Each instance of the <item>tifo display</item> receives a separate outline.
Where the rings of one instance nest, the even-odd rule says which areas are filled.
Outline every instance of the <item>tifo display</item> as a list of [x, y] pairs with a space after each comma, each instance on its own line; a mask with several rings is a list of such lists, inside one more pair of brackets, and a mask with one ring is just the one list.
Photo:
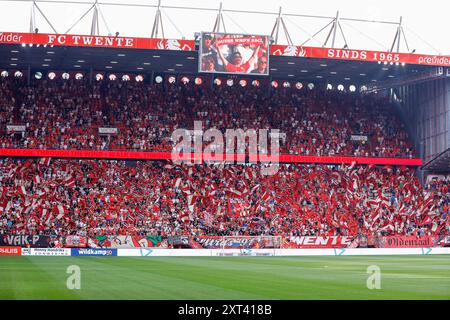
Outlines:
[[[0, 168], [2, 185], [0, 199], [0, 230], [4, 245], [39, 246], [55, 245], [84, 246], [88, 243], [98, 246], [127, 243], [131, 246], [157, 246], [161, 242], [166, 247], [179, 245], [195, 248], [215, 242], [203, 240], [208, 237], [221, 236], [280, 236], [288, 240], [289, 246], [327, 246], [335, 247], [352, 245], [395, 246], [388, 236], [394, 236], [409, 244], [406, 237], [425, 237], [423, 241], [415, 244], [420, 247], [433, 246], [448, 233], [450, 228], [448, 179], [431, 179], [424, 187], [419, 181], [412, 168], [402, 167], [353, 165], [317, 165], [281, 164], [276, 175], [261, 175], [261, 165], [174, 165], [165, 161], [126, 162], [120, 161], [60, 159], [30, 159], [20, 160], [7, 158], [0, 160]], [[323, 238], [311, 239], [318, 236], [331, 239], [323, 242]]]

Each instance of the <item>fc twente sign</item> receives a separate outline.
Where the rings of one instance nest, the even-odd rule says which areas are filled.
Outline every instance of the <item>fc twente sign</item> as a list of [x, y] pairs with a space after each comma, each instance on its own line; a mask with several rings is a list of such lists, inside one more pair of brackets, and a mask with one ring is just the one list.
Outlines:
[[0, 32], [0, 44], [21, 44], [26, 45], [30, 44], [37, 45], [75, 46], [87, 47], [118, 48], [150, 49], [163, 50], [172, 50], [193, 51], [195, 47], [194, 40], [160, 39], [126, 37], [104, 36], [80, 35], [58, 34], [40, 34], [26, 33]]
[[[19, 33], [13, 32], [0, 32], [0, 44], [45, 45], [90, 47], [117, 48], [168, 50], [195, 51], [195, 40], [168, 39], [161, 39], [126, 37], [84, 35], [54, 34]], [[270, 49], [270, 54], [277, 56], [290, 56], [312, 58], [331, 59], [372, 62], [389, 63], [399, 63], [423, 65], [450, 67], [450, 56], [442, 56], [426, 55], [407, 53], [399, 53], [376, 51], [349, 49], [342, 49], [315, 47], [310, 47], [279, 45], [272, 45]]]

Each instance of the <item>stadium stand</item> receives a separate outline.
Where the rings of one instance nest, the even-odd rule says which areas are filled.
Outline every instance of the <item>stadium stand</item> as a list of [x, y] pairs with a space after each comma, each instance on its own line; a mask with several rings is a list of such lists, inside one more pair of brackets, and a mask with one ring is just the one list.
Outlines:
[[39, 234], [60, 237], [68, 235], [90, 236], [103, 235], [143, 235], [148, 234], [165, 236], [178, 235], [278, 235], [283, 236], [330, 235], [438, 235], [450, 232], [450, 196], [447, 180], [434, 179], [422, 187], [413, 169], [405, 167], [346, 165], [321, 165], [281, 164], [277, 175], [260, 175], [261, 165], [175, 165], [165, 161], [130, 162], [109, 160], [41, 159], [22, 159], [2, 158], [0, 162], [0, 234]]
[[[172, 151], [171, 133], [177, 128], [193, 129], [194, 121], [202, 121], [204, 128], [216, 128], [222, 131], [235, 128], [249, 129], [279, 129], [285, 136], [281, 143], [280, 152], [284, 154], [319, 156], [398, 157], [412, 158], [417, 156], [408, 137], [405, 127], [386, 98], [368, 94], [363, 95], [333, 91], [281, 88], [275, 91], [252, 87], [221, 87], [211, 88], [202, 86], [175, 84], [166, 86], [139, 82], [105, 81], [90, 83], [85, 80], [38, 80], [27, 86], [23, 79], [5, 78], [0, 80], [2, 109], [0, 113], [0, 123], [3, 131], [0, 137], [0, 148], [10, 148], [102, 150]], [[118, 129], [118, 134], [100, 135], [98, 127], [113, 127]], [[6, 125], [26, 125], [25, 132], [6, 132]], [[353, 136], [363, 138], [352, 140]]]

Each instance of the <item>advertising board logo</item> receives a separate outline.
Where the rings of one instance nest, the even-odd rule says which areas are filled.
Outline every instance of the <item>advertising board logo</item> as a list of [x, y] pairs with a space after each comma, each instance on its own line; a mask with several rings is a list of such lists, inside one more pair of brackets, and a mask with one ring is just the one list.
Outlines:
[[85, 256], [117, 256], [117, 249], [96, 249], [90, 248], [88, 249], [72, 249], [72, 255]]
[[288, 45], [281, 49], [281, 48], [276, 49], [273, 53], [273, 55], [285, 56], [289, 56], [306, 57], [307, 55], [306, 49], [301, 46]]
[[252, 246], [256, 239], [251, 237], [245, 238], [227, 239], [217, 238], [205, 236], [201, 236], [196, 239], [201, 246], [205, 248], [223, 248], [221, 247], [230, 248], [247, 248]]
[[0, 42], [13, 43], [20, 43], [23, 36], [13, 33], [6, 33], [0, 32]]
[[240, 255], [243, 256], [251, 256], [252, 254], [252, 249], [240, 249]]
[[150, 254], [154, 251], [151, 249], [141, 248], [140, 251], [141, 256], [147, 256], [152, 255]]
[[31, 255], [38, 256], [70, 256], [70, 249], [60, 248], [32, 248], [30, 252]]
[[0, 247], [0, 256], [20, 256], [21, 254], [21, 248], [19, 247]]
[[283, 54], [285, 56], [295, 56], [304, 57], [306, 56], [306, 52], [303, 47], [293, 46], [288, 46], [284, 49]]
[[181, 51], [179, 50], [188, 51], [192, 51], [192, 49], [189, 45], [185, 44], [182, 45], [178, 40], [174, 39], [161, 39], [157, 44], [157, 48], [161, 50], [174, 50]]
[[334, 249], [334, 252], [335, 256], [340, 256], [344, 254], [346, 250], [347, 249], [340, 248], [342, 249]]
[[238, 256], [269, 256], [273, 255], [273, 252], [266, 250], [254, 251], [256, 250], [250, 249], [240, 249], [240, 251], [238, 254]]
[[31, 248], [22, 248], [22, 254], [23, 256], [27, 256], [32, 254]]

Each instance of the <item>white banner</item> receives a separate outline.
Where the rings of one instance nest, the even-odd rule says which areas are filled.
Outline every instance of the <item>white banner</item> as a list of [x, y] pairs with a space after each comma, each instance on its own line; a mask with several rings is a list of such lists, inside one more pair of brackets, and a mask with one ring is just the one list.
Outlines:
[[369, 138], [365, 135], [351, 135], [351, 140], [354, 141], [367, 141], [368, 139]]
[[71, 256], [71, 249], [67, 248], [22, 248], [22, 256]]
[[212, 253], [212, 255], [217, 256], [274, 256], [276, 252], [276, 249], [222, 249], [224, 250], [211, 249]]
[[143, 257], [162, 256], [250, 256], [332, 256], [355, 255], [422, 255], [445, 254], [450, 254], [450, 248], [435, 247], [437, 248], [354, 248], [316, 249], [164, 249], [152, 248], [130, 249], [118, 249], [118, 256], [139, 256]]
[[277, 139], [281, 139], [285, 140], [286, 138], [286, 133], [282, 132], [281, 133], [279, 132], [269, 132], [269, 136], [274, 138]]
[[450, 248], [434, 247], [432, 248], [345, 248], [323, 249], [276, 249], [275, 255], [280, 256], [307, 256], [311, 255], [324, 256], [341, 256], [348, 255], [361, 256], [368, 255], [372, 256], [385, 255], [423, 255], [446, 254], [450, 254]]
[[26, 126], [24, 125], [7, 125], [7, 132], [25, 132], [26, 130]]
[[147, 248], [134, 248], [132, 249], [117, 249], [117, 256], [140, 256], [144, 257], [161, 256], [212, 256], [212, 250], [208, 249], [169, 249]]
[[[117, 256], [147, 257], [176, 256], [233, 256], [237, 257], [248, 256], [337, 256], [352, 255], [356, 256], [363, 255], [373, 256], [380, 255], [435, 255], [450, 254], [450, 248], [434, 247], [432, 248], [354, 248], [316, 249], [167, 249], [149, 248], [117, 249]], [[71, 256], [71, 249], [67, 248], [22, 248], [22, 256]]]
[[107, 135], [110, 134], [117, 134], [118, 132], [118, 128], [108, 127], [99, 127], [98, 130], [99, 130], [99, 134]]

